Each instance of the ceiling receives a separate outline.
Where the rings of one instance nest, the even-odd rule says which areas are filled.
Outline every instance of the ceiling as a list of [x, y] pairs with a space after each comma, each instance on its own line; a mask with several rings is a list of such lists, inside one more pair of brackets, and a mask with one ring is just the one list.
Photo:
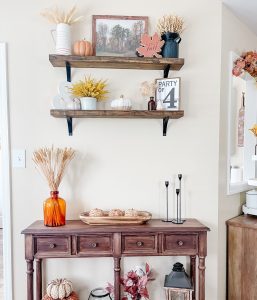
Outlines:
[[226, 6], [230, 8], [232, 12], [240, 18], [251, 30], [257, 34], [257, 1], [255, 0], [223, 0]]

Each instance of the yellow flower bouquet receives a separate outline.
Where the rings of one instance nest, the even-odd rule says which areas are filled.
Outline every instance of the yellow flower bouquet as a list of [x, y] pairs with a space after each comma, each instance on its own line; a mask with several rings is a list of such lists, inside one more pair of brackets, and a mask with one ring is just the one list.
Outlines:
[[106, 89], [107, 83], [106, 85], [106, 80], [97, 80], [88, 76], [90, 77], [85, 77], [84, 80], [81, 80], [73, 84], [72, 83], [71, 91], [74, 97], [80, 98], [85, 97], [92, 97], [97, 99], [98, 101], [105, 100], [108, 93], [108, 90]]

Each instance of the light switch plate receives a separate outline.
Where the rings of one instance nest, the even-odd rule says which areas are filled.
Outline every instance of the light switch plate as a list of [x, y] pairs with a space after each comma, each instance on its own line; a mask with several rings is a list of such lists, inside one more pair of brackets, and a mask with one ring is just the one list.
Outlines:
[[12, 152], [12, 164], [13, 168], [26, 168], [26, 150], [24, 149], [14, 149]]

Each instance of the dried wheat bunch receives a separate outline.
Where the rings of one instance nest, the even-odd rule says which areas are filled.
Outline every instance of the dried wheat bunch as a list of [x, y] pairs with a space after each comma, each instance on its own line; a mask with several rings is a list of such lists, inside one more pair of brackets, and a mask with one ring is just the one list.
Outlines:
[[77, 9], [76, 6], [73, 6], [70, 10], [66, 12], [58, 9], [58, 7], [45, 9], [41, 14], [44, 17], [50, 22], [55, 24], [64, 23], [70, 25], [78, 22], [82, 20], [83, 18], [83, 16], [76, 17], [75, 14]]
[[108, 95], [108, 90], [106, 89], [107, 85], [106, 80], [97, 80], [89, 76], [85, 76], [84, 80], [81, 80], [73, 84], [72, 85], [71, 89], [70, 89], [74, 97], [79, 97], [77, 98], [86, 97], [93, 97], [97, 99], [98, 101], [107, 99], [106, 98], [107, 93]]
[[184, 28], [184, 21], [182, 17], [175, 15], [166, 15], [159, 19], [157, 26], [157, 30], [160, 35], [161, 35], [167, 32], [174, 32], [180, 34], [183, 32]]
[[156, 83], [154, 81], [152, 82], [145, 81], [141, 83], [140, 91], [142, 96], [145, 97], [150, 97], [155, 95], [156, 85]]
[[45, 177], [48, 183], [49, 187], [51, 191], [58, 191], [59, 186], [63, 178], [65, 170], [69, 162], [73, 159], [75, 155], [75, 151], [71, 148], [63, 148], [65, 149], [55, 148], [53, 146], [50, 148], [41, 148], [35, 151], [32, 158], [35, 163], [37, 168], [41, 174]]

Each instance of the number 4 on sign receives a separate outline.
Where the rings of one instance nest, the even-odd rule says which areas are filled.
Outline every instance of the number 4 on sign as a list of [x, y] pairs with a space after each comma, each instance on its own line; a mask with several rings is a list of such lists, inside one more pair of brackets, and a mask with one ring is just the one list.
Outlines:
[[177, 102], [179, 101], [175, 100], [175, 88], [172, 88], [163, 101], [163, 103], [167, 103], [170, 105], [166, 107], [168, 108], [166, 109], [173, 109], [177, 108]]

